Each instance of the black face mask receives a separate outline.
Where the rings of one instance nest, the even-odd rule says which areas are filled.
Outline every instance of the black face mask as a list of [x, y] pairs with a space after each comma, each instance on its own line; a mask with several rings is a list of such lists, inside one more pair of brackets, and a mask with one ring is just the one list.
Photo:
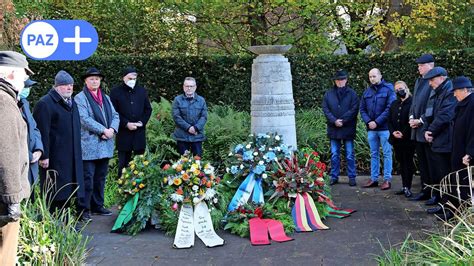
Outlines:
[[404, 99], [406, 96], [407, 95], [405, 90], [398, 90], [400, 91], [396, 91], [398, 92], [396, 93], [399, 98]]

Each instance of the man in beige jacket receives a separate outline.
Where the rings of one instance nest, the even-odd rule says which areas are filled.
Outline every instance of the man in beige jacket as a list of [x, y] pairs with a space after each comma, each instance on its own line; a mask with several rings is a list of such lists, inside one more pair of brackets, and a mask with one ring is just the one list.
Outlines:
[[2, 150], [0, 154], [0, 265], [15, 265], [18, 242], [20, 212], [20, 202], [29, 196], [30, 192], [30, 187], [28, 179], [28, 169], [29, 157], [27, 143], [27, 126], [17, 105], [19, 94], [24, 87], [24, 83], [28, 78], [27, 71], [33, 73], [29, 69], [26, 57], [16, 52], [10, 51], [0, 51], [0, 126], [0, 146]]

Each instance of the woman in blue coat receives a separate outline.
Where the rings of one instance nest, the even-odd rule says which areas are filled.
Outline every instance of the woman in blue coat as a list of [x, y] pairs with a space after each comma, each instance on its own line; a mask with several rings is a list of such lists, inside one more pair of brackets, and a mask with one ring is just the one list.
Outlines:
[[340, 171], [340, 155], [341, 143], [345, 145], [347, 168], [350, 186], [356, 186], [356, 168], [355, 163], [354, 140], [356, 133], [357, 116], [359, 105], [359, 100], [356, 93], [351, 87], [347, 86], [347, 72], [343, 70], [339, 70], [333, 79], [335, 83], [334, 87], [326, 92], [323, 99], [323, 111], [327, 120], [327, 134], [330, 140], [331, 146], [331, 170], [330, 174], [331, 178], [330, 185], [337, 184]]

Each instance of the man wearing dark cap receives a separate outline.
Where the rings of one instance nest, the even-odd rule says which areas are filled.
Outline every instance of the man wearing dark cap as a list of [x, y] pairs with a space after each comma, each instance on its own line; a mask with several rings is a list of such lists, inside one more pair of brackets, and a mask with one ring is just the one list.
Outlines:
[[341, 142], [345, 147], [347, 166], [347, 174], [349, 178], [349, 186], [356, 186], [356, 168], [355, 163], [354, 140], [356, 133], [357, 116], [359, 105], [359, 100], [356, 93], [351, 87], [347, 85], [348, 76], [346, 71], [342, 70], [338, 70], [333, 78], [334, 82], [334, 86], [326, 92], [323, 99], [322, 108], [327, 120], [327, 133], [331, 146], [331, 177], [330, 186], [338, 183], [340, 168], [340, 158]]
[[429, 170], [428, 169], [427, 153], [430, 149], [429, 145], [424, 138], [424, 129], [425, 125], [424, 122], [426, 119], [424, 116], [426, 108], [426, 104], [431, 91], [429, 84], [429, 80], [423, 78], [430, 70], [434, 68], [434, 57], [430, 54], [424, 54], [415, 60], [418, 66], [418, 70], [420, 77], [418, 77], [415, 83], [413, 97], [409, 115], [409, 124], [412, 129], [411, 134], [411, 138], [415, 141], [415, 145], [418, 162], [418, 169], [420, 170], [421, 184], [421, 191], [411, 199], [417, 201], [429, 199], [431, 194]]
[[84, 192], [83, 171], [80, 132], [81, 127], [78, 109], [76, 104], [72, 97], [74, 80], [70, 74], [63, 70], [60, 70], [55, 77], [55, 82], [52, 89], [37, 102], [34, 109], [33, 116], [41, 133], [44, 150], [39, 162], [40, 168], [40, 183], [43, 191], [48, 191], [43, 188], [49, 189], [47, 197], [52, 201], [51, 208], [51, 212], [69, 206], [71, 196], [77, 196], [77, 207], [80, 214], [84, 208]]
[[122, 83], [114, 87], [111, 92], [110, 97], [114, 106], [120, 117], [120, 124], [117, 136], [116, 145], [118, 153], [118, 177], [120, 178], [122, 174], [122, 169], [127, 166], [133, 155], [144, 154], [146, 143], [146, 125], [151, 115], [152, 110], [146, 89], [137, 82], [138, 75], [136, 69], [132, 67], [126, 67], [122, 73]]
[[109, 159], [113, 157], [115, 135], [118, 131], [119, 123], [119, 116], [114, 107], [110, 99], [101, 88], [101, 82], [105, 76], [100, 71], [95, 68], [89, 68], [82, 77], [85, 84], [82, 90], [75, 98], [79, 111], [81, 123], [81, 135], [82, 155], [84, 171], [85, 197], [85, 208], [83, 216], [89, 218], [89, 213], [108, 216], [112, 214], [110, 210], [104, 208], [104, 191], [106, 179], [108, 172], [108, 165]]
[[[458, 102], [455, 109], [455, 114], [453, 130], [453, 141], [451, 157], [451, 171], [458, 172], [450, 175], [450, 186], [446, 194], [442, 195], [441, 204], [432, 209], [430, 213], [435, 213], [445, 220], [448, 220], [454, 216], [453, 212], [463, 203], [469, 199], [471, 194], [469, 178], [466, 167], [472, 165], [472, 158], [474, 155], [474, 97], [472, 83], [468, 77], [461, 76], [453, 79], [453, 93]], [[443, 206], [448, 208], [444, 210]], [[448, 207], [454, 207], [452, 210]], [[451, 204], [447, 204], [449, 201]]]
[[20, 202], [24, 199], [29, 197], [30, 191], [30, 186], [28, 180], [28, 166], [29, 160], [27, 142], [27, 126], [18, 107], [18, 96], [24, 88], [24, 83], [28, 78], [28, 73], [32, 74], [28, 67], [28, 63], [25, 56], [12, 51], [0, 51], [0, 125], [0, 146], [2, 150], [0, 154], [0, 265], [15, 265], [20, 225], [19, 220], [21, 215], [20, 208]]
[[423, 77], [428, 80], [432, 89], [426, 105], [425, 118], [425, 131], [424, 135], [426, 140], [430, 146], [430, 150], [427, 151], [429, 176], [430, 176], [430, 184], [433, 186], [431, 199], [427, 201], [426, 205], [435, 205], [440, 201], [439, 185], [443, 177], [449, 173], [451, 169], [450, 160], [451, 160], [452, 136], [452, 121], [454, 117], [454, 110], [456, 103], [452, 89], [453, 89], [451, 80], [447, 76], [447, 71], [441, 67], [434, 67]]

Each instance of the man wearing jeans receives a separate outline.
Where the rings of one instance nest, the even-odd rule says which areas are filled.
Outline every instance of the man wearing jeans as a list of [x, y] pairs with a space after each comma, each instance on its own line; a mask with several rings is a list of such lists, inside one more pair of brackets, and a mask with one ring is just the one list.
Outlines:
[[393, 85], [383, 80], [379, 69], [373, 68], [369, 73], [369, 79], [371, 84], [363, 93], [360, 106], [360, 110], [361, 116], [367, 127], [368, 133], [368, 140], [371, 152], [371, 178], [364, 187], [378, 187], [378, 178], [380, 170], [380, 161], [379, 150], [382, 146], [384, 162], [384, 181], [380, 188], [385, 191], [391, 187], [392, 157], [392, 148], [388, 141], [389, 137], [388, 122], [389, 111], [391, 104], [396, 98]]
[[354, 147], [354, 140], [356, 133], [357, 113], [359, 106], [359, 100], [356, 93], [347, 83], [348, 76], [346, 71], [342, 70], [338, 70], [333, 78], [335, 85], [325, 93], [323, 101], [323, 111], [327, 119], [327, 134], [330, 140], [331, 146], [331, 170], [330, 174], [331, 178], [330, 185], [337, 184], [340, 171], [340, 153], [342, 142], [345, 146], [347, 166], [347, 172], [349, 179], [349, 186], [356, 186], [356, 173]]

